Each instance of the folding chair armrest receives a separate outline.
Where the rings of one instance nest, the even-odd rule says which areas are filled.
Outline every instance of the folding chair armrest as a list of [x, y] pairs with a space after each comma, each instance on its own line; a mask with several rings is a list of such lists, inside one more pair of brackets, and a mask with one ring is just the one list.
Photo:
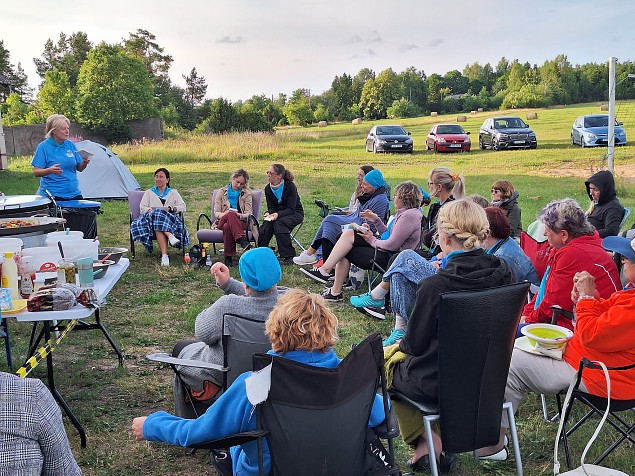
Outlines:
[[377, 426], [372, 428], [373, 432], [380, 438], [385, 439], [398, 437], [400, 435], [400, 431], [398, 423], [396, 417], [394, 413], [394, 407], [391, 407], [385, 419], [381, 424]]
[[206, 219], [208, 223], [210, 228], [211, 228], [212, 222], [209, 216], [203, 213], [200, 213], [197, 219], [196, 230], [199, 231], [200, 229], [200, 224], [202, 219], [204, 218]]
[[183, 359], [171, 356], [170, 354], [164, 353], [155, 353], [146, 356], [146, 359], [157, 362], [173, 365], [178, 365], [197, 368], [202, 368], [212, 370], [217, 370], [223, 372], [227, 372], [231, 369], [216, 364], [190, 359]]
[[574, 315], [573, 312], [569, 311], [563, 309], [558, 306], [551, 306], [552, 316], [551, 324], [556, 324], [557, 316], [561, 316], [570, 320], [573, 320]]
[[251, 430], [253, 431], [242, 432], [222, 438], [194, 445], [190, 445], [189, 448], [202, 449], [207, 449], [211, 450], [216, 449], [225, 449], [233, 446], [237, 446], [248, 442], [256, 440], [262, 437], [267, 436], [269, 432], [266, 430]]
[[[582, 370], [583, 368], [596, 369], [602, 369], [602, 367], [590, 360], [585, 357], [583, 357], [580, 362], [579, 370]], [[607, 365], [607, 370], [629, 370], [635, 368], [635, 363], [627, 365], [618, 367], [608, 367]]]

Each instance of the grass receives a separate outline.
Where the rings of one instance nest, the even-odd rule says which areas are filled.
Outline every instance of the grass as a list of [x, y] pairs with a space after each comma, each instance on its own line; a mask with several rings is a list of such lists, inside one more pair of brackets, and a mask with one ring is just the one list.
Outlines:
[[[273, 134], [228, 134], [214, 137], [180, 134], [165, 142], [124, 144], [112, 147], [145, 188], [152, 185], [153, 170], [164, 165], [173, 173], [173, 186], [179, 190], [189, 207], [185, 222], [194, 236], [198, 213], [209, 212], [211, 191], [225, 184], [231, 172], [240, 166], [252, 173], [251, 188], [262, 189], [266, 183], [265, 172], [271, 162], [282, 162], [294, 172], [307, 217], [299, 238], [307, 246], [319, 223], [318, 210], [312, 201], [319, 198], [333, 205], [345, 205], [349, 198], [358, 166], [368, 162], [380, 168], [392, 186], [409, 178], [424, 186], [429, 169], [444, 164], [465, 175], [468, 193], [478, 193], [488, 198], [491, 184], [500, 177], [511, 180], [519, 192], [525, 228], [533, 220], [540, 208], [553, 199], [570, 195], [587, 208], [584, 179], [605, 165], [602, 158], [607, 149], [582, 149], [569, 145], [569, 131], [576, 116], [598, 111], [595, 103], [564, 108], [537, 110], [538, 120], [528, 121], [538, 134], [539, 145], [537, 150], [500, 152], [474, 150], [471, 154], [436, 154], [423, 151], [424, 138], [433, 122], [454, 121], [455, 116], [388, 121], [403, 123], [415, 139], [415, 153], [406, 155], [374, 155], [365, 153], [363, 143], [370, 125], [335, 124], [324, 128], [285, 128]], [[134, 442], [129, 429], [132, 418], [156, 410], [172, 410], [171, 372], [144, 359], [149, 352], [168, 351], [178, 339], [193, 335], [196, 315], [221, 295], [206, 270], [186, 267], [175, 250], [169, 270], [158, 266], [158, 255], [150, 256], [137, 245], [137, 257], [110, 295], [102, 313], [102, 320], [125, 354], [125, 366], [118, 369], [116, 357], [105, 340], [98, 333], [72, 332], [55, 353], [56, 385], [87, 431], [88, 448], [81, 450], [75, 429], [67, 422], [67, 432], [76, 457], [85, 475], [198, 475], [210, 472], [203, 451], [192, 455], [179, 447]], [[556, 424], [543, 422], [537, 398], [532, 396], [522, 404], [517, 420], [525, 471], [529, 475], [552, 475], [551, 460]], [[340, 322], [337, 351], [342, 357], [351, 344], [374, 332], [390, 333], [393, 321], [372, 321], [345, 304], [333, 306]], [[98, 217], [99, 239], [106, 246], [128, 246], [128, 203], [113, 201], [103, 203], [104, 214]], [[10, 194], [31, 193], [39, 185], [31, 172], [30, 157], [11, 158], [9, 170], [1, 173], [3, 193]], [[617, 148], [615, 165], [620, 201], [635, 210], [635, 194], [633, 190], [635, 146]], [[515, 473], [513, 462], [476, 465], [468, 455], [462, 455], [456, 475], [503, 475]], [[10, 321], [16, 360], [25, 359], [30, 327]], [[296, 267], [285, 267], [282, 284], [316, 290], [321, 288], [302, 277]], [[606, 463], [627, 472], [635, 473], [631, 447], [625, 447]], [[490, 113], [481, 113], [464, 124], [476, 145], [479, 126]], [[401, 443], [397, 445], [399, 461], [403, 464], [412, 452]], [[578, 459], [588, 434], [573, 442]], [[633, 118], [623, 118], [629, 135], [634, 138]], [[45, 369], [42, 365], [33, 372], [36, 377], [45, 378]], [[525, 110], [510, 112], [524, 117]]]

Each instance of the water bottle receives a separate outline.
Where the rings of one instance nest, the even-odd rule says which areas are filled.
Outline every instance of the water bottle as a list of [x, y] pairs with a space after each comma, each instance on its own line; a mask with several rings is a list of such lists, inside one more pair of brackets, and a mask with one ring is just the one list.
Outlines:
[[212, 266], [212, 261], [211, 256], [208, 252], [206, 260], [205, 264], [207, 268]]

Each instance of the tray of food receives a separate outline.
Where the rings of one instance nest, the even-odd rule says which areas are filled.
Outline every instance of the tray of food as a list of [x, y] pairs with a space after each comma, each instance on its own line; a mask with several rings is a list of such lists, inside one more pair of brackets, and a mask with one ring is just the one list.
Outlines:
[[10, 236], [18, 234], [37, 232], [44, 232], [53, 231], [57, 229], [59, 225], [65, 223], [65, 219], [54, 217], [21, 217], [17, 218], [4, 218], [0, 219], [0, 236]]

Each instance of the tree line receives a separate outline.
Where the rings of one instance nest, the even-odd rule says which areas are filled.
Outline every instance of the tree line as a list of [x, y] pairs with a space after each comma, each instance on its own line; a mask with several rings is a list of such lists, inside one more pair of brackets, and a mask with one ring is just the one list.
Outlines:
[[[413, 66], [399, 73], [390, 68], [377, 73], [365, 67], [354, 75], [344, 73], [334, 78], [329, 89], [317, 95], [304, 88], [295, 89], [289, 96], [280, 92], [277, 97], [260, 95], [234, 102], [223, 98], [205, 99], [207, 88], [205, 79], [194, 67], [184, 76], [185, 89], [171, 82], [169, 74], [173, 59], [147, 30], [139, 29], [117, 44], [91, 43], [86, 33], [61, 34], [57, 41], [47, 40], [42, 55], [34, 60], [36, 70], [42, 81], [35, 95], [28, 85], [28, 79], [20, 63], [15, 67], [11, 62], [10, 54], [0, 39], [0, 97], [3, 119], [6, 125], [43, 123], [48, 114], [59, 113], [112, 141], [130, 138], [129, 120], [160, 116], [168, 127], [211, 133], [234, 131], [270, 131], [278, 125], [306, 125], [319, 121], [347, 121], [355, 118], [374, 119], [415, 117], [436, 111], [440, 114], [466, 112], [480, 108], [486, 110], [545, 107], [555, 105], [608, 100], [608, 65], [604, 63], [571, 64], [563, 53], [539, 66], [502, 57], [496, 65], [474, 63], [442, 75], [435, 73], [429, 75]], [[627, 76], [635, 72], [635, 63], [627, 61], [617, 65], [616, 98], [635, 99], [635, 82]]]

